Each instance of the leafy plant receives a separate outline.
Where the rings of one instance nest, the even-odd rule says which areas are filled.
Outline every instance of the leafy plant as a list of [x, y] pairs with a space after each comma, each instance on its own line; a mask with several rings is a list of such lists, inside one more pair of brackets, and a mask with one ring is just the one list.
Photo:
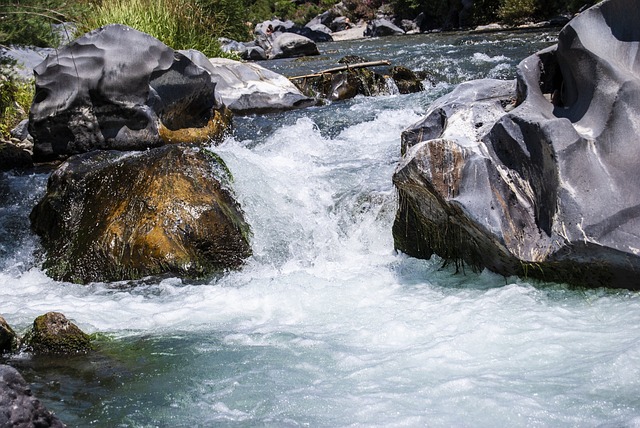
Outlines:
[[67, 2], [63, 0], [18, 0], [12, 1], [0, 0], [0, 45], [25, 45], [42, 47], [57, 46], [62, 34], [54, 27], [65, 22], [82, 20], [83, 16], [89, 8], [85, 3], [78, 1]]
[[27, 117], [34, 93], [34, 88], [32, 82], [25, 82], [15, 77], [10, 73], [0, 63], [0, 139], [9, 139], [9, 133], [19, 122]]
[[512, 24], [521, 23], [534, 16], [536, 9], [536, 0], [504, 0], [501, 5], [498, 11], [498, 16], [507, 23]]

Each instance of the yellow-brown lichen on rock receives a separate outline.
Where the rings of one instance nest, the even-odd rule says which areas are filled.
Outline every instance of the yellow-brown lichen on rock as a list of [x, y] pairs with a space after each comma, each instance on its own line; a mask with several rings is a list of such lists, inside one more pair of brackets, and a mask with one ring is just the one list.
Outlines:
[[57, 312], [50, 312], [36, 318], [31, 329], [27, 333], [24, 338], [24, 344], [26, 349], [37, 354], [56, 354], [60, 355], [77, 354], [83, 354], [92, 351], [91, 338], [62, 314]]
[[46, 252], [45, 269], [55, 279], [84, 283], [95, 281], [114, 281], [140, 278], [145, 276], [168, 273], [193, 278], [201, 278], [226, 269], [239, 267], [251, 253], [249, 242], [250, 230], [239, 204], [234, 200], [229, 186], [230, 175], [221, 159], [203, 148], [181, 145], [169, 145], [143, 152], [124, 153], [113, 151], [98, 151], [72, 157], [53, 173], [49, 181], [47, 194], [33, 211], [31, 217], [34, 230], [41, 236]]
[[212, 111], [211, 119], [202, 127], [197, 127], [181, 128], [172, 130], [166, 126], [161, 122], [158, 128], [161, 140], [165, 143], [186, 143], [201, 144], [211, 142], [217, 142], [221, 141], [228, 131], [231, 125], [232, 115], [231, 111], [223, 105], [220, 109]]

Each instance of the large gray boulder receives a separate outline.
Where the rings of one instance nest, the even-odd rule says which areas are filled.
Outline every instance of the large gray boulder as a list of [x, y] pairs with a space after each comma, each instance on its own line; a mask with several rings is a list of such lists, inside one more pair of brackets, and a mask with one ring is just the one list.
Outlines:
[[36, 91], [29, 118], [29, 130], [34, 140], [34, 157], [38, 159], [60, 158], [97, 149], [135, 150], [159, 146], [167, 142], [180, 141], [198, 142], [220, 137], [227, 128], [229, 120], [222, 105], [216, 104], [215, 85], [207, 73], [184, 56], [149, 35], [119, 24], [112, 24], [88, 33], [50, 55], [35, 68]]
[[17, 370], [7, 365], [0, 365], [0, 427], [23, 428], [29, 428], [38, 427], [45, 428], [50, 427], [61, 428], [66, 426], [52, 413], [44, 407], [40, 401], [34, 397], [27, 383]]
[[589, 286], [640, 288], [640, 151], [640, 25], [640, 5], [637, 0], [607, 0], [582, 13], [561, 30], [558, 46], [544, 50], [520, 62], [516, 83], [485, 80], [466, 83], [433, 104], [426, 118], [402, 134], [404, 155], [393, 178], [400, 194], [400, 206], [394, 226], [396, 248], [414, 256], [428, 258], [434, 253], [446, 259], [497, 272]]
[[315, 100], [304, 95], [300, 91], [290, 80], [283, 76], [254, 63], [245, 63], [223, 58], [207, 58], [200, 52], [191, 50], [183, 52], [195, 63], [209, 71], [212, 79], [216, 86], [216, 94], [220, 99], [233, 113], [244, 114], [265, 113], [307, 107], [315, 104]]

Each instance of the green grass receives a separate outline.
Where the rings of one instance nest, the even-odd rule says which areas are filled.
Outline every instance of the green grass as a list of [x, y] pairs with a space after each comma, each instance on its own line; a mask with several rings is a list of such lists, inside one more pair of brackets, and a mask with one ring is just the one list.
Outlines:
[[9, 140], [9, 132], [22, 120], [27, 118], [28, 113], [34, 93], [34, 87], [32, 82], [24, 82], [0, 70], [0, 139]]
[[123, 24], [151, 35], [174, 49], [197, 49], [209, 57], [227, 56], [221, 50], [216, 38], [225, 34], [227, 27], [225, 20], [217, 19], [211, 10], [205, 10], [201, 4], [195, 1], [167, 0], [105, 0], [95, 7], [91, 17], [83, 25], [83, 30], [89, 30], [113, 23]]

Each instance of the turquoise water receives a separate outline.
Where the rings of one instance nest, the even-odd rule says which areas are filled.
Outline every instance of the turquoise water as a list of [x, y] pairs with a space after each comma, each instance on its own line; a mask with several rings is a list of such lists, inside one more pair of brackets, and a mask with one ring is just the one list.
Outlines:
[[17, 330], [24, 331], [38, 314], [60, 310], [87, 332], [100, 334], [97, 352], [87, 357], [55, 359], [18, 355], [9, 361], [21, 369], [37, 396], [71, 426], [146, 427], [228, 426], [233, 427], [351, 427], [640, 426], [640, 299], [637, 292], [571, 289], [560, 284], [541, 284], [487, 273], [455, 273], [437, 260], [417, 260], [394, 252], [391, 231], [397, 200], [390, 180], [399, 157], [400, 133], [424, 114], [430, 102], [464, 80], [481, 77], [511, 78], [517, 61], [554, 41], [551, 33], [524, 33], [507, 35], [439, 35], [403, 37], [324, 44], [320, 58], [262, 63], [290, 76], [324, 68], [341, 55], [357, 53], [369, 60], [386, 59], [430, 72], [434, 83], [423, 93], [364, 98], [288, 113], [235, 119], [236, 133], [216, 149], [234, 174], [236, 193], [254, 230], [253, 256], [243, 269], [196, 285], [177, 278], [149, 279], [133, 283], [76, 285], [51, 281], [39, 267], [38, 243], [28, 230], [28, 211], [44, 190], [47, 173], [5, 174], [1, 178], [0, 237], [0, 312]]

